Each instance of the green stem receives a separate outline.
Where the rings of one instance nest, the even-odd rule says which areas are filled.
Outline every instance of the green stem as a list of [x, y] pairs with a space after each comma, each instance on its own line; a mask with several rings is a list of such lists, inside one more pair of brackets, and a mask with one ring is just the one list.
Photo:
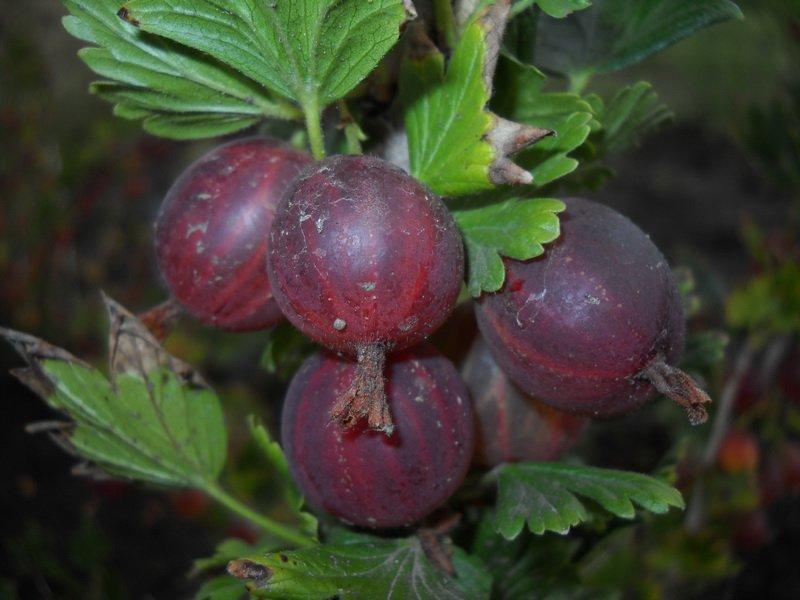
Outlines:
[[287, 542], [300, 547], [310, 546], [314, 544], [314, 540], [300, 533], [294, 528], [275, 521], [255, 511], [232, 496], [215, 483], [205, 483], [202, 488], [206, 493], [228, 509], [260, 527], [265, 531], [283, 539]]
[[319, 101], [316, 95], [311, 95], [301, 103], [305, 115], [306, 127], [308, 133], [311, 150], [313, 155], [316, 160], [322, 160], [325, 156], [325, 152], [324, 135], [322, 130], [321, 113], [319, 105]]
[[434, 7], [436, 27], [443, 39], [441, 41], [449, 48], [454, 48], [457, 42], [455, 22], [452, 4], [452, 0], [434, 0]]

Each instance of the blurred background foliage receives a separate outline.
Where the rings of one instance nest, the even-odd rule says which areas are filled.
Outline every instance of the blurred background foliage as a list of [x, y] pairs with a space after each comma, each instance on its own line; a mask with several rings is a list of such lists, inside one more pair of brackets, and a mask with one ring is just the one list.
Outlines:
[[[577, 453], [595, 465], [643, 470], [669, 465], [689, 502], [689, 512], [619, 527], [589, 554], [564, 569], [567, 580], [577, 567], [596, 590], [625, 588], [636, 597], [788, 597], [800, 588], [800, 501], [800, 351], [797, 340], [800, 288], [800, 4], [796, 0], [748, 0], [740, 2], [747, 19], [710, 28], [631, 69], [596, 77], [587, 90], [609, 97], [622, 86], [646, 79], [676, 115], [674, 121], [644, 140], [640, 147], [608, 161], [616, 175], [592, 195], [628, 215], [650, 234], [674, 264], [689, 267], [699, 303], [691, 323], [697, 330], [726, 330], [731, 340], [726, 362], [710, 367], [701, 360], [695, 370], [709, 382], [716, 395], [732, 394], [731, 413], [716, 446], [708, 443], [709, 429], [689, 429], [678, 412], [658, 404], [619, 421], [594, 424]], [[85, 92], [92, 76], [75, 55], [80, 43], [66, 35], [58, 22], [65, 10], [54, 0], [3, 3], [0, 24], [0, 324], [32, 332], [97, 363], [103, 360], [106, 321], [98, 293], [101, 288], [128, 307], [143, 311], [166, 298], [153, 261], [151, 225], [163, 195], [180, 170], [213, 143], [178, 143], [145, 136], [137, 124], [113, 118], [108, 105]], [[69, 475], [70, 461], [43, 438], [25, 435], [24, 424], [52, 417], [43, 405], [5, 374], [16, 361], [6, 346], [0, 346], [0, 395], [4, 399], [0, 469], [0, 597], [101, 598], [183, 597], [196, 587], [188, 578], [193, 558], [212, 552], [214, 541], [230, 535], [252, 540], [255, 532], [221, 514], [196, 492], [163, 494], [120, 482], [91, 483]], [[168, 349], [199, 367], [213, 382], [224, 401], [232, 442], [228, 482], [242, 497], [268, 509], [271, 484], [244, 435], [246, 413], [257, 412], [273, 427], [283, 384], [301, 348], [279, 356], [274, 350], [296, 341], [281, 328], [274, 334], [233, 335], [215, 332], [184, 320], [167, 342]], [[712, 338], [697, 338], [699, 358], [720, 347]]]

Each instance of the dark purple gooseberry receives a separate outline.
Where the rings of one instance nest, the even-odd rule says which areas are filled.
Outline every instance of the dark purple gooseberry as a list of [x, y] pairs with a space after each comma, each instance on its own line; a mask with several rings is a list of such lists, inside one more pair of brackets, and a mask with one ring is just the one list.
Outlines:
[[492, 467], [504, 462], [531, 461], [550, 461], [559, 459], [575, 445], [588, 424], [588, 420], [574, 415], [559, 411], [536, 401], [519, 390], [497, 364], [481, 336], [475, 339], [461, 370], [462, 377], [471, 395], [475, 412], [477, 427], [475, 461], [478, 465]]
[[386, 391], [395, 423], [395, 431], [391, 437], [368, 428], [364, 420], [347, 429], [328, 418], [331, 408], [357, 377], [356, 364], [328, 352], [315, 353], [305, 362], [292, 381], [284, 404], [281, 431], [282, 443], [293, 476], [309, 504], [349, 523], [370, 528], [388, 528], [409, 525], [423, 518], [449, 498], [463, 480], [471, 462], [474, 440], [474, 418], [467, 392], [454, 366], [427, 344], [390, 356], [386, 365]]
[[456, 224], [441, 200], [402, 170], [381, 159], [367, 156], [337, 156], [323, 161], [297, 181], [278, 208], [270, 236], [269, 275], [275, 298], [286, 317], [301, 331], [324, 346], [357, 358], [360, 367], [353, 386], [333, 409], [333, 417], [350, 426], [366, 415], [371, 427], [391, 433], [392, 423], [383, 393], [382, 376], [385, 353], [400, 350], [422, 341], [445, 321], [457, 301], [463, 275], [463, 245]]
[[249, 331], [270, 327], [280, 320], [281, 314], [272, 296], [266, 272], [268, 234], [277, 203], [302, 169], [313, 162], [309, 156], [276, 140], [260, 137], [235, 141], [220, 147], [202, 157], [186, 169], [170, 190], [161, 208], [156, 224], [156, 251], [159, 268], [174, 298], [192, 315], [206, 324], [232, 331]]
[[499, 292], [482, 296], [476, 304], [477, 322], [501, 368], [526, 392], [557, 409], [594, 417], [606, 417], [626, 413], [644, 404], [657, 389], [685, 407], [693, 424], [705, 421], [707, 416], [703, 405], [710, 400], [688, 375], [671, 366], [679, 359], [683, 346], [685, 326], [680, 296], [668, 264], [650, 238], [624, 216], [601, 204], [578, 198], [565, 200], [566, 210], [561, 216], [561, 236], [538, 258], [524, 262], [506, 259], [506, 282]]

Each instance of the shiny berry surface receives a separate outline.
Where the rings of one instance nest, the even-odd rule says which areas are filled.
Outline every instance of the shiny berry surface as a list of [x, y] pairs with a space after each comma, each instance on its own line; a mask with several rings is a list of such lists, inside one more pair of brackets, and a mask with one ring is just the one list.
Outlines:
[[405, 348], [425, 338], [445, 320], [455, 305], [463, 276], [463, 244], [453, 218], [439, 198], [400, 169], [381, 159], [367, 156], [337, 156], [323, 161], [301, 178], [279, 207], [271, 230], [269, 270], [275, 298], [286, 317], [305, 334], [329, 348], [355, 355], [364, 344], [379, 343], [391, 350]]
[[524, 394], [515, 386], [497, 364], [483, 339], [478, 337], [473, 343], [468, 356], [461, 369], [462, 377], [470, 393], [475, 411], [477, 430], [475, 461], [478, 465], [492, 467], [504, 462], [533, 461], [551, 461], [559, 459], [577, 443], [589, 420], [553, 409]]
[[349, 523], [370, 528], [388, 528], [409, 525], [423, 518], [449, 498], [463, 480], [471, 461], [474, 443], [474, 419], [468, 394], [454, 366], [430, 346], [423, 345], [399, 353], [389, 359], [386, 369], [386, 390], [396, 427], [391, 437], [368, 429], [363, 422], [351, 428], [344, 428], [329, 418], [330, 410], [337, 398], [353, 381], [356, 365], [329, 353], [318, 353], [309, 358], [294, 377], [286, 398], [282, 419], [281, 437], [294, 479], [311, 505]]
[[[503, 288], [497, 293], [483, 295], [475, 305], [479, 326], [501, 368], [527, 393], [558, 409], [595, 417], [606, 417], [628, 412], [646, 402], [653, 395], [654, 385], [640, 373], [653, 362], [674, 363], [682, 351], [685, 326], [679, 293], [666, 260], [647, 235], [624, 216], [603, 205], [582, 199], [567, 199], [565, 212], [561, 214], [562, 235], [539, 258], [524, 262], [506, 259], [507, 277]], [[666, 374], [685, 388], [688, 380], [676, 376], [673, 369]]]
[[156, 252], [159, 268], [174, 298], [193, 316], [206, 324], [232, 331], [257, 330], [272, 326], [281, 319], [281, 314], [272, 296], [266, 272], [268, 234], [277, 203], [301, 170], [312, 163], [311, 157], [278, 141], [267, 138], [249, 138], [224, 145], [203, 156], [189, 167], [171, 188], [161, 208], [156, 225]]

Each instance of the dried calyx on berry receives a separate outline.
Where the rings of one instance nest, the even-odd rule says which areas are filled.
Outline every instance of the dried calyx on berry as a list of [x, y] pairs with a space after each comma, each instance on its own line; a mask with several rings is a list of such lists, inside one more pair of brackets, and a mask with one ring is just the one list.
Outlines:
[[672, 365], [678, 360], [683, 348], [685, 325], [679, 292], [667, 262], [650, 238], [627, 218], [608, 207], [586, 200], [574, 198], [565, 200], [566, 210], [561, 216], [561, 236], [538, 258], [525, 262], [505, 259], [506, 281], [500, 292], [483, 295], [475, 305], [479, 326], [500, 366], [523, 390], [555, 408], [587, 416], [606, 417], [627, 413], [644, 404], [657, 390], [684, 407], [693, 425], [706, 421], [709, 398], [692, 378]]
[[456, 304], [463, 276], [464, 262], [462, 240], [454, 220], [441, 200], [402, 170], [379, 158], [364, 156], [336, 156], [323, 161], [297, 181], [278, 208], [270, 233], [269, 276], [275, 299], [290, 322], [314, 340], [359, 362], [352, 384], [331, 408], [332, 419], [351, 427], [365, 417], [370, 427], [391, 434], [394, 425], [386, 401], [383, 378], [385, 355], [418, 343], [440, 326]]
[[449, 498], [463, 480], [471, 462], [474, 443], [474, 418], [468, 394], [454, 366], [427, 343], [388, 357], [386, 391], [397, 428], [391, 437], [366, 429], [364, 420], [347, 430], [329, 421], [328, 413], [357, 376], [358, 367], [352, 362], [325, 352], [312, 355], [296, 374], [287, 393], [282, 416], [281, 437], [293, 477], [310, 504], [351, 524], [373, 528], [399, 527], [417, 522]]

